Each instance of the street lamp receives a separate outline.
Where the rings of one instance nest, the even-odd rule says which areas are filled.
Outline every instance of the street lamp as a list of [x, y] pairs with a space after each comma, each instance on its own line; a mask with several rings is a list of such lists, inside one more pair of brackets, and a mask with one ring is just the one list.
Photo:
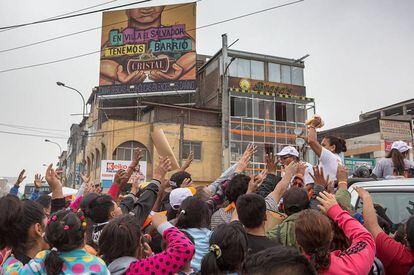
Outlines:
[[63, 83], [58, 81], [58, 82], [55, 83], [59, 86], [65, 87], [69, 89], [73, 90], [78, 93], [81, 97], [83, 102], [83, 107], [82, 109], [83, 113], [82, 113], [84, 118], [85, 116], [85, 107], [86, 105], [85, 100], [82, 94], [76, 89], [72, 87], [68, 86]]
[[43, 141], [55, 144], [59, 147], [60, 152], [59, 157], [62, 155], [62, 149], [60, 145], [56, 142], [52, 141], [48, 139], [46, 139]]

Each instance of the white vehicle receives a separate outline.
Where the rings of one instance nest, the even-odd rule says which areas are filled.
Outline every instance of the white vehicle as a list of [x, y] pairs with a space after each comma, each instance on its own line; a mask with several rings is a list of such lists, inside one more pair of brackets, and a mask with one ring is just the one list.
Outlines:
[[409, 217], [414, 214], [414, 178], [408, 179], [398, 179], [363, 182], [358, 182], [349, 187], [348, 191], [351, 193], [351, 203], [355, 210], [360, 213], [362, 212], [362, 202], [357, 193], [353, 188], [353, 186], [358, 186], [363, 188], [371, 194], [374, 204], [378, 204], [385, 209], [385, 213], [392, 222], [395, 225], [406, 222]]

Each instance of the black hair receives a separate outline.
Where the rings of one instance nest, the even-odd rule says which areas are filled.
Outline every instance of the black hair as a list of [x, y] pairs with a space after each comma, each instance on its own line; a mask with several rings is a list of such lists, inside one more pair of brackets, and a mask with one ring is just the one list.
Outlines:
[[168, 221], [172, 220], [176, 218], [178, 213], [179, 213], [178, 210], [172, 209], [174, 208], [169, 208], [167, 211], [167, 219]]
[[53, 275], [61, 273], [64, 262], [57, 252], [68, 252], [82, 247], [84, 243], [84, 239], [86, 223], [84, 215], [81, 210], [75, 214], [72, 210], [66, 209], [65, 210], [61, 210], [51, 215], [50, 222], [46, 228], [45, 235], [45, 241], [49, 244], [52, 249], [45, 259], [45, 268], [48, 275]]
[[406, 233], [405, 224], [402, 223], [397, 226], [397, 230], [395, 231], [394, 240], [406, 246], [408, 245], [406, 237]]
[[237, 174], [239, 175], [234, 176], [231, 180], [228, 187], [226, 188], [225, 193], [226, 198], [231, 202], [236, 202], [239, 196], [240, 196], [246, 193], [250, 179], [250, 177], [246, 175], [242, 174]]
[[340, 154], [342, 152], [346, 152], [347, 150], [346, 141], [343, 139], [338, 137], [332, 136], [326, 136], [327, 141], [328, 139], [331, 146], [335, 145], [335, 152], [336, 154]]
[[[191, 174], [185, 171], [180, 171], [175, 173], [170, 177], [170, 181], [172, 181], [176, 183], [176, 188], [180, 187], [183, 181], [187, 178], [189, 178], [191, 181]], [[174, 186], [173, 188], [175, 188]]]
[[296, 248], [279, 245], [259, 252], [253, 255], [248, 256], [243, 264], [243, 274], [263, 275], [272, 274], [306, 275], [315, 275], [317, 274], [314, 268], [306, 258], [306, 257], [299, 252]]
[[239, 222], [232, 222], [228, 224], [220, 224], [213, 232], [210, 239], [210, 248], [214, 245], [218, 246], [221, 255], [217, 256], [218, 251], [209, 251], [203, 258], [201, 264], [201, 274], [226, 274], [226, 272], [238, 272], [241, 270], [241, 266], [246, 256], [248, 248], [247, 247], [247, 235], [241, 223]]
[[88, 216], [96, 223], [103, 223], [108, 221], [109, 219], [110, 213], [114, 208], [114, 204], [113, 200], [111, 196], [106, 194], [103, 194], [99, 195], [95, 198], [89, 203], [88, 212]]
[[237, 211], [239, 220], [246, 228], [256, 228], [262, 225], [266, 218], [266, 205], [265, 201], [263, 197], [257, 194], [246, 194], [241, 196], [237, 199], [236, 206]]
[[32, 247], [34, 240], [30, 240], [29, 231], [31, 226], [38, 223], [43, 226], [43, 221], [46, 216], [41, 205], [36, 202], [29, 200], [20, 201], [19, 198], [14, 195], [8, 194], [0, 199], [0, 249], [7, 247], [11, 248], [13, 251], [25, 254], [26, 250]]
[[99, 241], [99, 252], [102, 256], [102, 259], [108, 264], [109, 264], [116, 259], [124, 256], [137, 257], [137, 252], [140, 247], [141, 232], [140, 227], [136, 220], [136, 218], [130, 215], [122, 215], [111, 220], [104, 228], [100, 236]]
[[40, 204], [41, 204], [43, 208], [49, 208], [51, 205], [51, 197], [49, 195], [43, 194], [45, 195], [40, 195], [35, 201]]
[[283, 196], [283, 200], [284, 212], [289, 216], [293, 214], [309, 208], [309, 199], [308, 194], [305, 190], [304, 188], [296, 187], [292, 187], [286, 191]]
[[176, 227], [181, 229], [194, 228], [208, 228], [210, 224], [211, 214], [207, 203], [196, 197], [190, 196], [185, 199], [181, 204], [178, 215], [177, 216]]
[[394, 169], [394, 173], [399, 176], [404, 175], [405, 168], [405, 164], [404, 157], [405, 159], [405, 154], [400, 152], [398, 149], [392, 149], [388, 154], [386, 157], [387, 158], [391, 158], [393, 163]]
[[409, 246], [411, 250], [414, 250], [414, 215], [410, 217], [406, 223], [406, 233], [408, 246]]

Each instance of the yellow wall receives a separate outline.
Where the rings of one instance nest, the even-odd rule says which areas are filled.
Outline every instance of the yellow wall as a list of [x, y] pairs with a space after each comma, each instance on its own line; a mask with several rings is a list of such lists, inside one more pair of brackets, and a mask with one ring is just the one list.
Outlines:
[[[100, 158], [102, 159], [112, 159], [112, 155], [115, 149], [121, 144], [128, 141], [136, 141], [144, 145], [149, 150], [149, 159], [147, 162], [147, 178], [152, 178], [152, 172], [158, 162], [158, 155], [151, 139], [151, 124], [143, 122], [115, 120], [109, 120], [102, 124], [101, 129], [94, 136], [89, 138], [86, 148], [86, 152], [85, 156], [91, 159], [92, 153], [96, 158], [96, 149], [98, 149], [100, 154], [102, 153], [102, 143], [106, 146], [107, 155]], [[185, 125], [184, 130], [184, 139], [194, 141], [202, 141], [202, 151], [201, 155], [202, 159], [199, 161], [195, 160], [187, 171], [192, 175], [193, 181], [197, 184], [205, 184], [214, 181], [221, 173], [221, 128], [190, 125]], [[153, 127], [163, 129], [178, 162], [179, 158], [179, 147], [180, 125], [172, 123], [154, 123]], [[100, 168], [92, 165], [95, 169], [91, 172], [92, 180], [99, 180]]]

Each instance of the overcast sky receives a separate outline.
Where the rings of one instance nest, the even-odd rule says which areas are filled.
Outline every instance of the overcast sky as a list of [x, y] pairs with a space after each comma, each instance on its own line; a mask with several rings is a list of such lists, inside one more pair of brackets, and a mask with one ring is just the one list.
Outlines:
[[[414, 19], [412, 15], [414, 0], [391, 1], [377, 0], [306, 0], [301, 3], [197, 31], [197, 53], [213, 54], [221, 47], [221, 33], [227, 33], [231, 42], [240, 39], [232, 48], [290, 58], [298, 58], [310, 53], [305, 63], [305, 82], [308, 96], [315, 98], [317, 111], [326, 120], [326, 129], [355, 121], [360, 113], [411, 98], [414, 94]], [[54, 132], [46, 135], [67, 137], [62, 139], [53, 138], [65, 151], [70, 125], [80, 121], [81, 116], [70, 116], [81, 112], [81, 98], [72, 91], [56, 86], [55, 81], [61, 81], [80, 90], [87, 99], [93, 87], [98, 85], [99, 67], [99, 53], [74, 60], [50, 65], [5, 73], [0, 73], [1, 94], [0, 107], [0, 131], [6, 131], [44, 135], [45, 133], [27, 131], [6, 127], [1, 124], [11, 124], [61, 130], [67, 132]], [[32, 180], [36, 172], [44, 173], [43, 164], [56, 162], [59, 149], [53, 144], [43, 142], [45, 137], [28, 137], [0, 133], [0, 176], [15, 176], [24, 167], [28, 173], [28, 180]], [[85, 33], [19, 50], [0, 53], [0, 70], [50, 61], [99, 50], [101, 37], [100, 29]], [[110, 1], [83, 1], [79, 0], [65, 1], [53, 1], [1, 0], [0, 5], [0, 27], [39, 20]], [[0, 51], [6, 49], [101, 25], [101, 13], [67, 20], [20, 28], [0, 33]], [[254, 0], [202, 0], [197, 7], [197, 25], [199, 26], [284, 3], [288, 1]], [[183, 2], [152, 0], [149, 5], [154, 5]], [[129, 3], [133, 0], [119, 0], [106, 6]]]

